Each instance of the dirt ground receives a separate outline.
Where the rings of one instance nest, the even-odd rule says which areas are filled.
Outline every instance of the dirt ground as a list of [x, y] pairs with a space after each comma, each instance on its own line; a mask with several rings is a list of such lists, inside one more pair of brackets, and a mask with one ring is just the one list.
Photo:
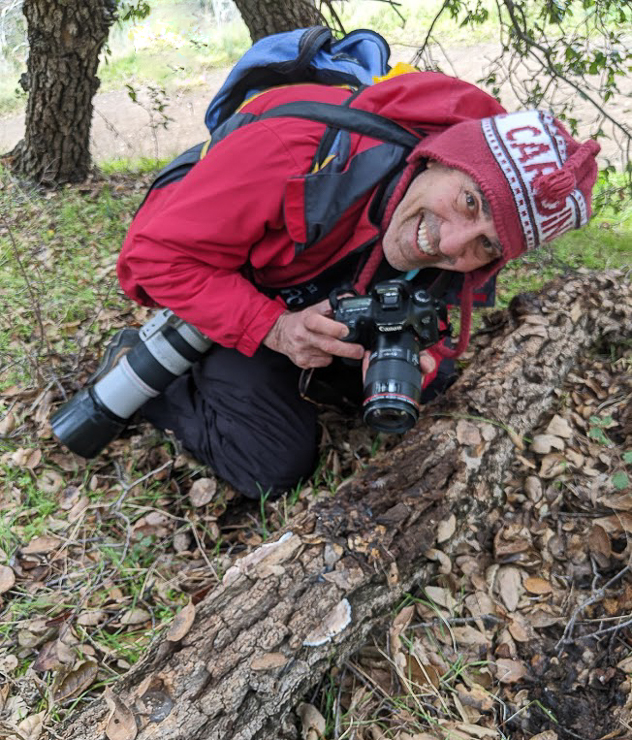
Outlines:
[[[108, 92], [96, 96], [92, 135], [92, 154], [96, 162], [119, 157], [167, 157], [177, 154], [206, 137], [206, 131], [203, 120], [207, 104], [226, 78], [230, 68], [217, 68], [206, 74], [206, 85], [193, 91], [176, 93], [170, 97], [170, 104], [166, 112], [172, 119], [167, 128], [163, 128], [155, 116], [153, 121], [149, 110], [132, 101], [125, 90]], [[495, 44], [447, 49], [447, 56], [439, 55], [434, 60], [443, 71], [474, 83], [483, 76], [496, 51]], [[20, 140], [24, 131], [24, 114], [0, 119], [0, 152], [8, 151]], [[629, 120], [632, 90], [632, 77], [620, 82], [622, 94], [609, 101], [608, 110], [612, 116], [622, 121]], [[582, 135], [589, 135], [596, 129], [594, 108], [587, 102], [578, 100], [574, 108]], [[518, 97], [507, 83], [501, 86], [501, 100], [509, 111], [519, 108]], [[393, 64], [399, 61], [411, 62], [417, 49], [393, 45], [391, 60]], [[618, 146], [614, 140], [602, 140], [602, 162], [611, 157], [617, 159]]]

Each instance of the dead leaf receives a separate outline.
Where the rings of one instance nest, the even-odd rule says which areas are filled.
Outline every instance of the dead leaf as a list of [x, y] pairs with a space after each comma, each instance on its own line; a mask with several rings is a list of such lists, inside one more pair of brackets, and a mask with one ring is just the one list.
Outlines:
[[43, 492], [50, 494], [56, 494], [62, 487], [64, 482], [62, 476], [57, 471], [50, 469], [45, 469], [39, 477], [39, 486]]
[[528, 551], [531, 546], [531, 537], [529, 532], [526, 528], [513, 525], [508, 525], [498, 530], [494, 538], [494, 551], [496, 559], [501, 559]]
[[580, 469], [583, 467], [585, 460], [585, 456], [580, 453], [572, 449], [567, 449], [564, 453], [566, 460], [574, 467]]
[[253, 658], [250, 665], [251, 669], [257, 671], [271, 670], [282, 667], [287, 664], [288, 658], [281, 653], [269, 653]]
[[135, 607], [124, 612], [120, 618], [120, 623], [123, 625], [134, 625], [141, 624], [151, 619], [151, 616], [148, 611], [139, 607]]
[[535, 476], [528, 476], [525, 482], [525, 490], [531, 501], [536, 502], [540, 501], [543, 495], [543, 491], [542, 484], [539, 478]]
[[42, 672], [52, 670], [57, 670], [65, 666], [71, 665], [74, 661], [76, 657], [74, 651], [58, 639], [46, 643], [41, 649], [37, 657], [32, 666], [33, 670], [37, 672]]
[[552, 449], [563, 451], [565, 446], [564, 440], [560, 437], [549, 434], [539, 434], [534, 436], [531, 446], [532, 451], [538, 454], [546, 454], [550, 453]]
[[44, 720], [46, 716], [46, 711], [42, 711], [36, 714], [31, 714], [18, 723], [17, 728], [20, 734], [27, 740], [37, 740], [41, 733], [42, 732]]
[[553, 607], [545, 605], [539, 605], [539, 608], [527, 613], [526, 617], [529, 623], [536, 629], [548, 627], [559, 623], [564, 619], [558, 607]]
[[510, 634], [513, 639], [518, 642], [528, 642], [534, 638], [533, 631], [522, 615], [518, 613], [516, 613], [510, 622], [508, 628]]
[[66, 511], [71, 510], [81, 495], [81, 489], [76, 486], [72, 485], [63, 489], [60, 493], [58, 499], [60, 508]]
[[525, 449], [525, 445], [522, 436], [515, 430], [509, 426], [504, 426], [505, 430], [516, 448], [522, 451], [526, 450]]
[[440, 684], [440, 675], [436, 668], [427, 661], [422, 658], [426, 657], [417, 655], [416, 652], [412, 655], [409, 654], [405, 656], [405, 673], [404, 678], [409, 679], [418, 686], [431, 686], [437, 689]]
[[33, 538], [25, 547], [21, 548], [21, 552], [23, 555], [46, 554], [58, 548], [63, 543], [59, 538], [51, 536], [44, 535]]
[[588, 537], [588, 547], [592, 554], [599, 560], [599, 564], [603, 567], [607, 567], [612, 555], [612, 549], [609, 534], [598, 524], [594, 523]]
[[432, 602], [449, 610], [449, 611], [453, 611], [456, 605], [456, 601], [448, 589], [432, 586], [426, 586], [424, 590], [426, 594]]
[[134, 714], [120, 698], [114, 695], [109, 685], [104, 692], [103, 697], [110, 711], [110, 715], [107, 723], [105, 732], [109, 740], [135, 740], [138, 730]]
[[166, 639], [172, 642], [177, 642], [183, 639], [190, 629], [195, 619], [196, 607], [190, 600], [175, 617], [166, 634]]
[[19, 663], [18, 659], [14, 654], [0, 654], [0, 670], [4, 673], [10, 673], [17, 668]]
[[508, 659], [498, 659], [495, 664], [496, 668], [496, 673], [498, 680], [502, 683], [515, 683], [524, 677], [527, 673], [526, 667], [521, 661]]
[[546, 454], [542, 459], [539, 474], [543, 479], [552, 479], [565, 472], [567, 465], [566, 461], [562, 455], [557, 453]]
[[102, 610], [92, 610], [90, 611], [85, 611], [79, 614], [77, 618], [77, 624], [84, 627], [91, 626], [96, 626], [107, 619], [107, 613]]
[[566, 439], [570, 439], [573, 433], [572, 429], [567, 420], [556, 414], [549, 423], [545, 431], [546, 434], [553, 435]]
[[487, 728], [480, 725], [475, 725], [470, 723], [439, 720], [439, 724], [443, 731], [440, 737], [445, 737], [451, 740], [496, 740], [498, 736], [497, 730], [491, 728]]
[[178, 553], [182, 553], [187, 551], [190, 547], [192, 540], [192, 535], [188, 532], [177, 532], [173, 537], [173, 546], [174, 550]]
[[53, 683], [52, 690], [54, 700], [58, 703], [62, 703], [67, 700], [75, 697], [79, 695], [89, 688], [96, 678], [98, 673], [98, 667], [96, 662], [90, 660], [77, 663], [73, 669], [65, 673], [63, 672], [58, 673]]
[[11, 567], [4, 565], [0, 565], [0, 594], [4, 593], [8, 591], [14, 586], [15, 582], [15, 574]]
[[424, 552], [424, 557], [439, 563], [439, 572], [442, 574], [449, 574], [452, 570], [452, 563], [448, 555], [441, 550], [432, 548]]
[[464, 645], [468, 646], [473, 645], [479, 645], [491, 647], [491, 642], [485, 634], [472, 626], [467, 625], [463, 627], [452, 627], [452, 633], [458, 645]]
[[509, 612], [513, 612], [517, 607], [522, 592], [521, 571], [517, 568], [510, 566], [503, 566], [499, 568], [496, 579], [499, 593], [502, 600]]
[[200, 478], [194, 482], [189, 492], [189, 498], [193, 507], [202, 507], [209, 503], [213, 498], [217, 490], [217, 482], [215, 478]]
[[389, 632], [393, 642], [397, 636], [398, 638], [408, 627], [415, 613], [415, 605], [410, 605], [401, 609], [392, 622]]
[[34, 449], [28, 457], [25, 463], [25, 467], [30, 470], [34, 470], [40, 463], [42, 458], [42, 451], [39, 449]]
[[474, 683], [469, 687], [462, 684], [457, 684], [456, 689], [459, 697], [462, 703], [466, 706], [471, 706], [481, 711], [489, 711], [493, 709], [495, 705], [495, 700], [493, 696], [481, 686]]
[[326, 728], [326, 721], [317, 708], [310, 704], [306, 703], [302, 703], [298, 708], [297, 712], [302, 724], [302, 736], [304, 740], [316, 740], [324, 735]]
[[551, 593], [553, 589], [551, 584], [543, 578], [537, 577], [528, 577], [524, 582], [524, 586], [530, 593], [538, 595], [543, 595]]
[[11, 410], [7, 415], [0, 420], [0, 435], [4, 436], [9, 434], [15, 429], [17, 421], [15, 414]]
[[452, 513], [449, 518], [440, 522], [437, 529], [437, 543], [440, 544], [451, 538], [456, 529], [456, 516]]
[[615, 495], [606, 495], [598, 497], [598, 501], [606, 506], [619, 511], [632, 511], [632, 494]]

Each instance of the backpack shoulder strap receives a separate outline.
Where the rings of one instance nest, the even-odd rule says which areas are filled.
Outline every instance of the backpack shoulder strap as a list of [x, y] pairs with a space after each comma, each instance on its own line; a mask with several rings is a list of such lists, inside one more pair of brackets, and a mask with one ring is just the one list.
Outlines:
[[420, 138], [397, 123], [381, 115], [355, 108], [350, 108], [346, 106], [313, 101], [298, 101], [281, 105], [271, 109], [257, 116], [256, 120], [279, 117], [293, 117], [321, 122], [336, 128], [365, 135], [410, 149], [414, 148], [419, 142]]

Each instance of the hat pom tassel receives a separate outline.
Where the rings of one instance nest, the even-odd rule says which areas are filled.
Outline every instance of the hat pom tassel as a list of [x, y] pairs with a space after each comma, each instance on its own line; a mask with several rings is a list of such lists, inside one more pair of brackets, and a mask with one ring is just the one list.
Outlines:
[[582, 144], [572, 156], [568, 158], [562, 167], [549, 174], [540, 176], [534, 183], [534, 187], [540, 199], [551, 202], [558, 202], [564, 200], [577, 186], [576, 173], [581, 171], [587, 161], [593, 160], [596, 155], [600, 150], [600, 145], [595, 140], [588, 140]]
[[554, 203], [564, 200], [576, 187], [576, 178], [572, 171], [567, 168], [562, 168], [556, 170], [548, 175], [542, 176], [534, 183], [536, 191], [540, 199]]

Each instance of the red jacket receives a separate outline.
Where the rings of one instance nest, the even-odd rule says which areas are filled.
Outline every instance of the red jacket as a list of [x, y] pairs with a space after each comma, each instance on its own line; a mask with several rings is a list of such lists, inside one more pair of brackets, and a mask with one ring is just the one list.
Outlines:
[[[251, 122], [222, 139], [181, 181], [152, 191], [133, 221], [118, 261], [118, 278], [127, 295], [141, 304], [167, 307], [219, 343], [251, 356], [286, 306], [282, 300], [268, 298], [252, 284], [273, 287], [293, 286], [314, 277], [374, 237], [379, 231], [367, 214], [376, 188], [365, 193], [343, 212], [330, 232], [300, 252], [295, 245], [306, 242], [305, 199], [311, 177], [328, 178], [327, 166], [320, 173], [310, 174], [311, 163], [325, 128], [324, 124], [295, 118], [277, 118]], [[470, 84], [434, 72], [403, 74], [368, 87], [358, 95], [351, 105], [384, 115], [413, 130], [436, 131], [463, 120], [499, 114], [504, 111], [493, 98]], [[348, 90], [311, 84], [274, 88], [249, 101], [242, 111], [256, 114], [293, 100], [317, 100], [338, 104], [350, 94]], [[360, 134], [350, 134], [350, 158], [382, 143]]]

